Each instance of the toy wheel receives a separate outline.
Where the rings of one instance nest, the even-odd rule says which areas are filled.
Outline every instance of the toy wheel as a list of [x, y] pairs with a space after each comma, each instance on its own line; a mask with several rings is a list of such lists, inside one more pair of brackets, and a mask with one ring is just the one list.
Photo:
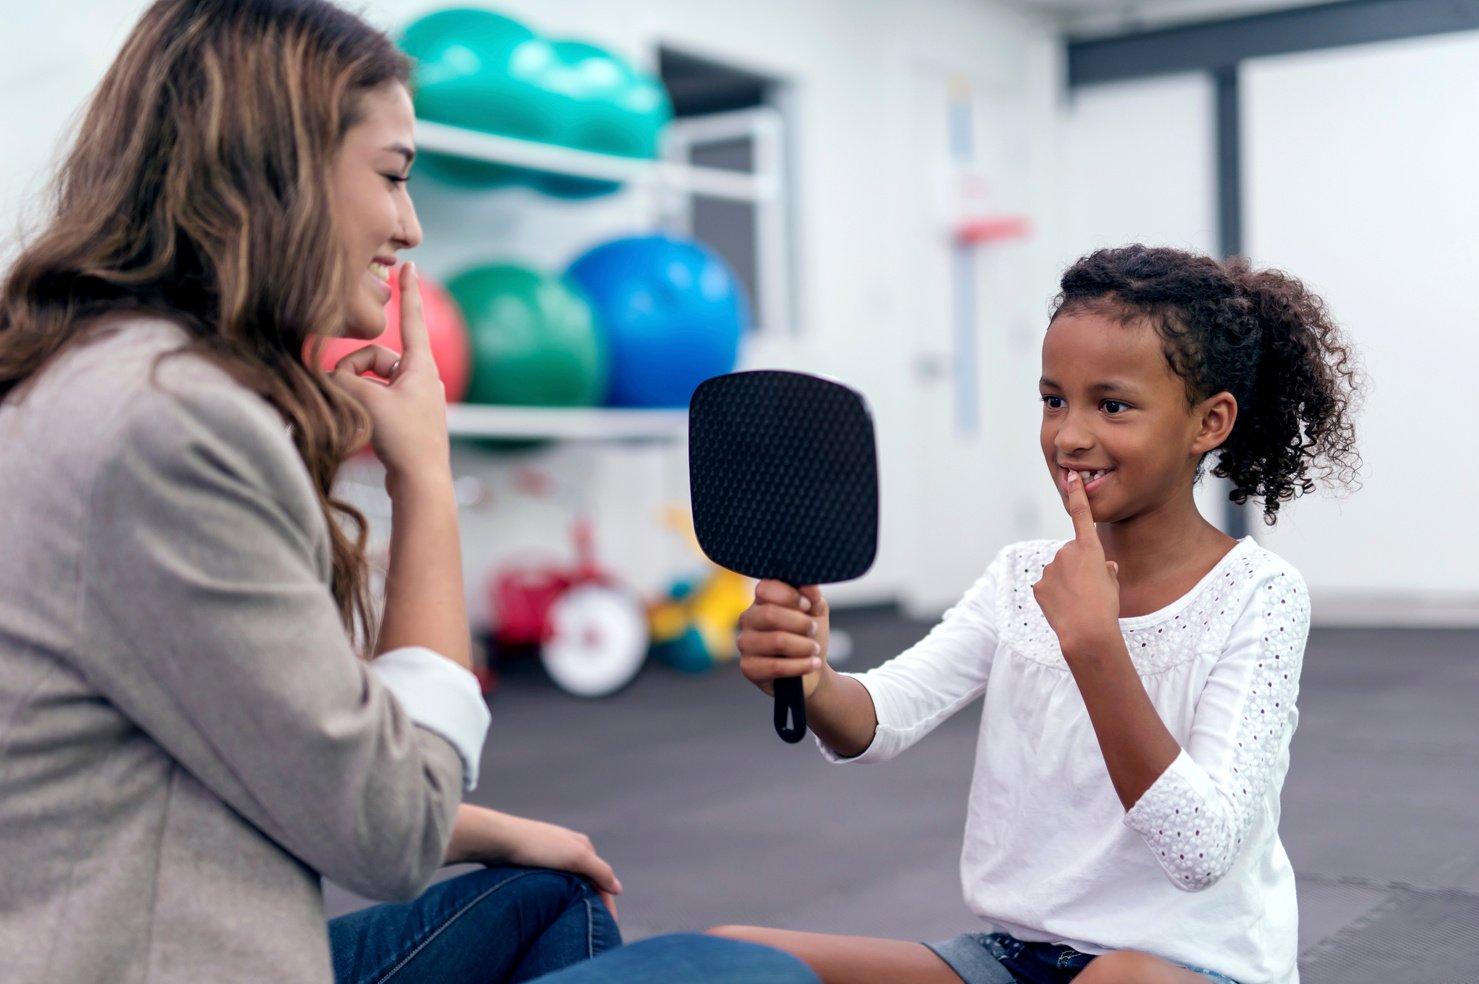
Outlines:
[[549, 608], [549, 632], [541, 651], [542, 664], [553, 681], [565, 692], [582, 697], [601, 697], [617, 692], [635, 679], [645, 662], [648, 640], [645, 611], [636, 598], [618, 588], [601, 584], [578, 585], [563, 594]]

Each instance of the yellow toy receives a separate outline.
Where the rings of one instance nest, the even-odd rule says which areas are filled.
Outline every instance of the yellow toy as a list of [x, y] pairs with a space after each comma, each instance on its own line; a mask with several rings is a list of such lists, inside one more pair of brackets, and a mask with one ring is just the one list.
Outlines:
[[675, 583], [665, 598], [649, 607], [650, 654], [671, 665], [692, 672], [702, 672], [719, 662], [736, 657], [737, 620], [753, 601], [754, 579], [714, 565], [704, 556], [697, 543], [690, 512], [677, 506], [669, 506], [664, 513], [664, 524], [682, 535], [704, 565], [705, 575], [701, 581], [686, 580]]

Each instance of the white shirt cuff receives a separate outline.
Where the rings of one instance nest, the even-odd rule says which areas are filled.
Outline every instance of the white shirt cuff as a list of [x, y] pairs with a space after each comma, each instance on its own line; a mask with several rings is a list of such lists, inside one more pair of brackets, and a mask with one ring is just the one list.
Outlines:
[[452, 745], [462, 760], [465, 792], [476, 787], [481, 753], [491, 717], [476, 677], [444, 656], [424, 647], [401, 647], [383, 654], [368, 663], [381, 683], [394, 694], [414, 723], [440, 736]]

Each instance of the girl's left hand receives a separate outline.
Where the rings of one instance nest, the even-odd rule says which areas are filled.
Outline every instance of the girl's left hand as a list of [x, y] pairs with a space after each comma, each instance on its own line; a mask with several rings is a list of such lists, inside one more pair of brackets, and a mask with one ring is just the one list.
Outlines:
[[1070, 472], [1067, 482], [1067, 508], [1075, 527], [1075, 537], [1064, 544], [1033, 587], [1035, 598], [1058, 638], [1066, 660], [1099, 644], [1106, 638], [1118, 635], [1119, 595], [1116, 563], [1106, 560], [1082, 480], [1076, 472]]
[[598, 855], [590, 838], [581, 833], [553, 824], [503, 813], [464, 803], [459, 809], [446, 863], [470, 862], [485, 864], [511, 864], [565, 871], [585, 877], [592, 883], [613, 917], [618, 915], [614, 897], [622, 891], [622, 886], [610, 865]]

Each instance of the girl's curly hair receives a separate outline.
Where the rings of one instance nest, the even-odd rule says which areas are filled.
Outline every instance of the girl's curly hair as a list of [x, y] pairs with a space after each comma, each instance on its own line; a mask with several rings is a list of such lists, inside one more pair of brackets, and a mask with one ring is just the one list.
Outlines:
[[1221, 448], [1212, 474], [1232, 480], [1231, 500], [1241, 505], [1254, 497], [1262, 501], [1265, 523], [1274, 525], [1280, 505], [1314, 489], [1315, 480], [1353, 487], [1361, 461], [1355, 447], [1354, 412], [1359, 401], [1361, 376], [1354, 354], [1319, 297], [1294, 278], [1277, 270], [1254, 270], [1245, 258], [1218, 260], [1174, 249], [1132, 245], [1097, 251], [1078, 260], [1064, 273], [1051, 316], [1087, 309], [1115, 314], [1126, 322], [1148, 323], [1160, 334], [1169, 367], [1184, 380], [1190, 405], [1226, 390], [1237, 400], [1238, 414], [1234, 428]]

